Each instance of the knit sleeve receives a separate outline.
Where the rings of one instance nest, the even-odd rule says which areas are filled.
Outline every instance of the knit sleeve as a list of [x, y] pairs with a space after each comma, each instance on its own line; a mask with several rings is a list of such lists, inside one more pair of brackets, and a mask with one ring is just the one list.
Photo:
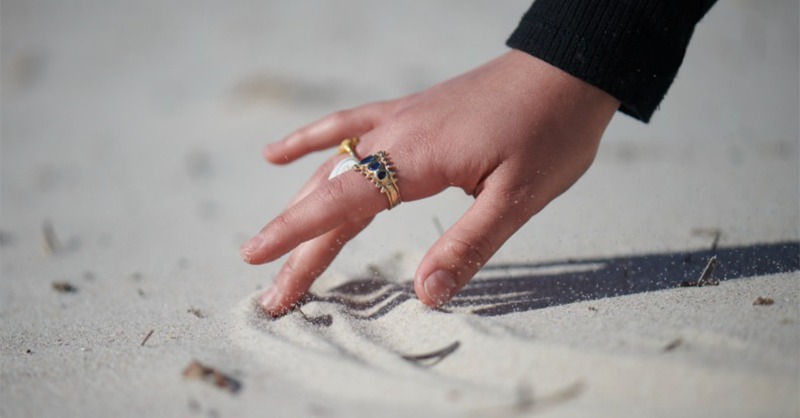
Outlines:
[[672, 83], [681, 64], [695, 26], [716, 0], [536, 0], [507, 41], [508, 46], [531, 54], [605, 91], [621, 101], [621, 111], [644, 122], [648, 122]]

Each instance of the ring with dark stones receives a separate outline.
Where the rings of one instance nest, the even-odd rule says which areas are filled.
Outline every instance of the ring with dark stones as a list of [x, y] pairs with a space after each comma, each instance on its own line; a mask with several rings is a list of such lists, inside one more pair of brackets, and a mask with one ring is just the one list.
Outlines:
[[396, 177], [386, 151], [380, 151], [375, 154], [370, 155], [360, 161], [353, 169], [360, 172], [378, 188], [380, 192], [386, 195], [389, 202], [389, 209], [392, 209], [401, 203], [401, 199], [399, 189], [396, 182]]

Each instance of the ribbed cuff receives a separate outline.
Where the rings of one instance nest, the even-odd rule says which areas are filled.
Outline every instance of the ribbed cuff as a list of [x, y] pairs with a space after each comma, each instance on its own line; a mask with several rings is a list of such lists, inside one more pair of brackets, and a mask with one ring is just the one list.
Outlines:
[[527, 52], [609, 93], [621, 101], [620, 111], [648, 123], [672, 83], [681, 64], [695, 25], [715, 1], [713, 0], [536, 0], [506, 43], [509, 47]]

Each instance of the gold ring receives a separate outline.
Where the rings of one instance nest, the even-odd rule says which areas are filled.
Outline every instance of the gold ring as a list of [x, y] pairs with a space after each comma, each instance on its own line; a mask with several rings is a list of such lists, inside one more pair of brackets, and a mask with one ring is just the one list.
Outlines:
[[350, 154], [353, 158], [358, 159], [358, 156], [356, 155], [355, 148], [360, 142], [360, 138], [356, 136], [355, 137], [345, 138], [340, 144], [338, 150], [338, 154]]
[[399, 188], [396, 183], [396, 177], [386, 151], [380, 151], [361, 160], [353, 169], [360, 172], [387, 196], [389, 203], [389, 209], [392, 209], [401, 203]]
[[340, 144], [338, 148], [338, 154], [349, 154], [349, 156], [339, 162], [333, 169], [329, 175], [329, 180], [330, 180], [347, 171], [351, 170], [354, 166], [358, 164], [359, 159], [354, 148], [360, 143], [360, 138], [356, 136], [344, 139]]

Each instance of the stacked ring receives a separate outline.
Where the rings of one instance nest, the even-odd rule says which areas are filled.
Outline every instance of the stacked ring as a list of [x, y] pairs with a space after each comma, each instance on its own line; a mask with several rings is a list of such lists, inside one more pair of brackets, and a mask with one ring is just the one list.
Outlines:
[[392, 209], [401, 203], [401, 199], [399, 189], [396, 183], [396, 179], [395, 174], [392, 170], [392, 166], [387, 154], [384, 150], [369, 156], [361, 160], [353, 169], [360, 172], [387, 196], [389, 203], [389, 209]]
[[338, 150], [338, 154], [348, 154], [353, 157], [357, 159], [358, 158], [355, 152], [355, 147], [360, 143], [360, 138], [356, 136], [357, 137], [352, 137], [344, 139], [340, 144]]
[[358, 164], [358, 157], [356, 153], [355, 148], [361, 140], [357, 136], [344, 139], [340, 144], [338, 150], [338, 154], [349, 154], [350, 156], [340, 161], [331, 172], [329, 176], [329, 180], [343, 173], [352, 169]]

